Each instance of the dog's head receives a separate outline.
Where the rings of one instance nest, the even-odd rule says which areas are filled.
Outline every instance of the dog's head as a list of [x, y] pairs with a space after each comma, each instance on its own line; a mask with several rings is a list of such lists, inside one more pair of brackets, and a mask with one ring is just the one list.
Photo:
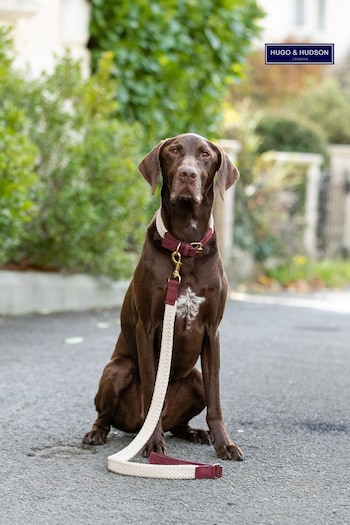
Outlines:
[[153, 194], [157, 185], [160, 171], [163, 177], [163, 183], [168, 187], [170, 200], [173, 203], [179, 200], [189, 200], [200, 205], [204, 194], [213, 184], [215, 174], [217, 173], [217, 181], [220, 194], [223, 200], [226, 190], [234, 184], [239, 176], [239, 172], [222, 149], [205, 138], [196, 134], [188, 133], [164, 140], [152, 149], [139, 164], [139, 170], [151, 186]]

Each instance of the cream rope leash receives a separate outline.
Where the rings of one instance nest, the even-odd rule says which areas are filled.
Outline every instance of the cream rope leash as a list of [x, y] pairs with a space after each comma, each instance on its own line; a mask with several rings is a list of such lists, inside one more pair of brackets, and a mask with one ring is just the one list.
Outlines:
[[129, 462], [142, 448], [151, 436], [161, 414], [166, 393], [170, 371], [172, 350], [173, 333], [177, 301], [172, 305], [166, 305], [164, 314], [163, 327], [161, 350], [153, 397], [150, 408], [145, 421], [139, 433], [131, 443], [124, 449], [108, 458], [108, 469], [121, 474], [145, 477], [182, 479], [185, 478], [191, 479], [195, 478], [194, 466], [176, 466], [154, 465], [142, 464]]
[[[169, 279], [165, 304], [160, 356], [153, 395], [149, 410], [143, 425], [139, 433], [129, 445], [120, 451], [108, 457], [108, 469], [119, 474], [141, 477], [175, 479], [217, 478], [222, 476], [222, 467], [216, 464], [212, 465], [182, 461], [162, 454], [151, 453], [149, 460], [151, 464], [136, 463], [128, 461], [140, 451], [150, 438], [160, 418], [168, 385], [171, 365], [174, 329], [177, 304], [178, 291], [181, 280], [179, 271], [182, 264], [181, 259], [180, 247], [181, 243], [178, 243], [176, 250], [172, 253], [171, 257], [175, 267], [173, 274]], [[166, 232], [165, 227], [163, 231], [158, 231], [163, 239]], [[198, 245], [202, 248], [202, 243], [192, 243]]]

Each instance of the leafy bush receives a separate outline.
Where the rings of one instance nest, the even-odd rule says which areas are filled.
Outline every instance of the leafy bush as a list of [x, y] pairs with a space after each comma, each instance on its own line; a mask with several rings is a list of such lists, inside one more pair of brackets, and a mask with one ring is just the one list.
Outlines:
[[268, 284], [275, 281], [284, 287], [298, 287], [302, 286], [303, 290], [307, 287], [325, 287], [329, 288], [342, 287], [350, 285], [350, 267], [348, 261], [334, 261], [326, 260], [315, 262], [310, 261], [308, 258], [302, 255], [297, 255], [272, 269], [265, 269], [264, 275], [269, 279], [263, 278], [261, 280]]
[[20, 243], [21, 231], [25, 223], [29, 221], [35, 205], [28, 197], [28, 193], [36, 182], [36, 176], [34, 172], [35, 161], [37, 150], [24, 131], [26, 123], [23, 113], [16, 108], [13, 104], [0, 102], [0, 240], [0, 262], [5, 261], [9, 253]]
[[326, 142], [320, 131], [316, 129], [314, 125], [306, 122], [295, 116], [286, 116], [282, 114], [274, 113], [268, 113], [263, 116], [257, 124], [255, 128], [255, 133], [258, 138], [257, 152], [262, 153], [270, 150], [294, 152], [317, 153], [321, 154], [326, 158], [328, 155]]
[[250, 251], [257, 262], [262, 263], [268, 259], [289, 259], [300, 247], [304, 225], [303, 221], [305, 205], [305, 167], [291, 164], [276, 168], [272, 165], [261, 164], [260, 155], [267, 150], [318, 153], [327, 158], [327, 145], [321, 133], [313, 126], [298, 118], [270, 111], [260, 116], [249, 111], [235, 131], [235, 136], [241, 141], [242, 149], [239, 155], [239, 165], [241, 173], [241, 183], [237, 189], [235, 229], [235, 241], [242, 249]]
[[34, 172], [37, 149], [29, 137], [27, 131], [29, 124], [23, 112], [18, 106], [18, 97], [7, 97], [8, 90], [14, 91], [13, 85], [21, 84], [21, 80], [11, 68], [11, 60], [5, 51], [10, 45], [11, 41], [7, 30], [0, 28], [0, 241], [0, 264], [5, 261], [9, 254], [19, 243], [24, 224], [29, 221], [34, 210], [34, 204], [28, 196], [28, 192], [36, 182], [36, 176]]
[[196, 131], [206, 135], [216, 130], [216, 124], [221, 108], [218, 101], [226, 90], [227, 86], [239, 77], [242, 63], [251, 46], [252, 41], [259, 31], [257, 22], [263, 13], [255, 0], [208, 0], [197, 2], [190, 0], [165, 1], [121, 0], [114, 2], [107, 0], [90, 0], [92, 5], [92, 16], [90, 28], [91, 37], [89, 46], [91, 50], [94, 68], [103, 51], [113, 51], [115, 65], [113, 73], [117, 83], [116, 95], [119, 105], [116, 114], [125, 121], [140, 122], [146, 130], [148, 140], [152, 141], [186, 131]]
[[[149, 192], [137, 170], [137, 163], [141, 156], [140, 147], [142, 136], [139, 128], [135, 125], [123, 125], [114, 118], [117, 105], [115, 99], [115, 83], [109, 79], [113, 56], [107, 54], [102, 59], [95, 75], [88, 79], [84, 79], [79, 65], [67, 55], [58, 62], [52, 75], [44, 75], [38, 80], [29, 82], [19, 79], [15, 82], [8, 82], [5, 96], [6, 104], [18, 107], [17, 126], [25, 130], [21, 155], [29, 156], [27, 173], [33, 166], [34, 143], [38, 151], [35, 167], [36, 177], [26, 178], [26, 186], [13, 178], [14, 166], [9, 175], [18, 199], [23, 201], [26, 210], [30, 201], [34, 203], [36, 212], [22, 230], [14, 251], [8, 251], [2, 254], [2, 263], [10, 261], [24, 265], [52, 269], [106, 274], [116, 278], [130, 274], [132, 254], [139, 247], [142, 236], [139, 229], [146, 224]], [[6, 201], [13, 214], [19, 213], [17, 203]], [[9, 112], [6, 116], [6, 127], [9, 128]], [[27, 143], [30, 136], [32, 143]]]
[[323, 82], [313, 86], [303, 92], [292, 101], [292, 109], [297, 113], [301, 114], [321, 127], [325, 135], [328, 142], [335, 144], [350, 144], [350, 87], [346, 83], [344, 85], [335, 77], [325, 79]]

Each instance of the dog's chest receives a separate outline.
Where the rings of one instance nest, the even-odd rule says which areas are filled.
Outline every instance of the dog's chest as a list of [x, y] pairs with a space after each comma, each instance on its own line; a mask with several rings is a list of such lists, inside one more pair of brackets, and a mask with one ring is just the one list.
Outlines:
[[186, 329], [190, 329], [192, 323], [198, 315], [201, 304], [205, 303], [205, 298], [201, 296], [197, 296], [189, 287], [178, 297], [177, 308], [176, 313], [177, 317], [185, 320], [185, 325]]

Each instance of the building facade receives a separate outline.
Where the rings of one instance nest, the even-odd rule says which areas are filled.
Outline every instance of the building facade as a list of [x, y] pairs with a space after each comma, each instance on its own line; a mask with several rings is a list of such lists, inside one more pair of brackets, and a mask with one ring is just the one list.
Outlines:
[[350, 34], [347, 21], [350, 17], [350, 2], [346, 0], [258, 0], [259, 4], [265, 12], [267, 16], [260, 22], [263, 30], [258, 44], [271, 43], [279, 43], [287, 41], [302, 43], [310, 42], [317, 43], [334, 43], [335, 66], [342, 65], [350, 56]]
[[32, 76], [38, 76], [43, 71], [51, 72], [55, 63], [55, 56], [62, 56], [67, 48], [69, 49], [73, 57], [80, 60], [85, 74], [89, 73], [89, 53], [86, 47], [89, 35], [90, 4], [85, 0], [0, 0], [0, 24], [12, 27], [13, 33], [15, 60], [15, 65], [21, 69], [27, 71]]

